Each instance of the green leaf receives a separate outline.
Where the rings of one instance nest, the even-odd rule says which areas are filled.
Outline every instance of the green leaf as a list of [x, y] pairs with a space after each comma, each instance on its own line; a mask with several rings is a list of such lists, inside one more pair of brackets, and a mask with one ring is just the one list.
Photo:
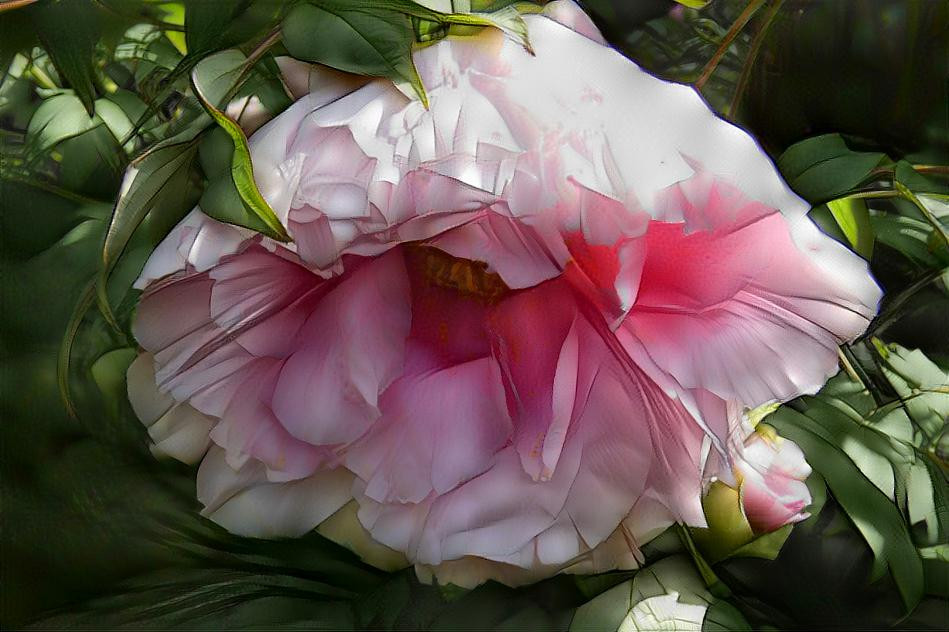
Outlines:
[[96, 95], [95, 86], [94, 54], [100, 33], [100, 11], [95, 5], [78, 2], [65, 1], [41, 3], [30, 7], [33, 26], [43, 45], [60, 75], [72, 88], [89, 115], [93, 114]]
[[710, 0], [674, 0], [678, 3], [686, 7], [693, 9], [700, 9], [704, 7], [709, 4]]
[[770, 560], [776, 559], [782, 547], [792, 531], [793, 525], [788, 524], [774, 531], [758, 537], [728, 554], [728, 558], [751, 557]]
[[798, 194], [814, 204], [842, 196], [870, 178], [872, 171], [887, 160], [885, 154], [877, 152], [856, 152], [850, 149], [839, 134], [828, 134], [807, 139], [790, 146], [778, 160], [777, 164], [788, 183]]
[[27, 130], [27, 137], [30, 148], [30, 154], [34, 156], [41, 154], [64, 140], [81, 134], [98, 125], [100, 121], [93, 115], [89, 114], [79, 97], [68, 91], [45, 99], [31, 118]]
[[185, 39], [187, 50], [190, 54], [199, 54], [214, 50], [217, 45], [225, 49], [229, 44], [222, 44], [221, 39], [234, 17], [238, 13], [250, 3], [246, 0], [216, 0], [212, 2], [205, 0], [186, 0], [185, 5]]
[[949, 184], [945, 179], [931, 178], [917, 171], [912, 164], [905, 160], [901, 160], [896, 163], [894, 175], [895, 179], [903, 184], [909, 189], [917, 193], [949, 194]]
[[853, 250], [865, 259], [869, 260], [872, 255], [874, 237], [869, 217], [869, 211], [865, 200], [854, 198], [843, 198], [827, 202], [827, 207], [846, 237]]
[[893, 503], [865, 477], [854, 463], [838, 446], [838, 440], [822, 424], [784, 405], [768, 419], [784, 436], [794, 441], [802, 448], [810, 464], [825, 480], [831, 492], [867, 542], [874, 554], [874, 567], [873, 578], [877, 579], [888, 566], [907, 609], [911, 610], [923, 596], [923, 570], [921, 561], [897, 506]]
[[219, 126], [227, 133], [234, 145], [230, 175], [240, 200], [253, 213], [255, 229], [273, 239], [286, 242], [291, 240], [274, 211], [262, 196], [254, 179], [250, 153], [246, 137], [240, 127], [223, 113], [224, 101], [247, 70], [246, 58], [238, 51], [224, 51], [199, 61], [192, 72], [192, 87], [205, 109]]
[[896, 250], [901, 254], [917, 264], [926, 268], [934, 268], [943, 266], [930, 247], [928, 240], [932, 230], [931, 226], [923, 220], [887, 213], [870, 215], [870, 221], [871, 227], [876, 240]]
[[316, 0], [298, 5], [283, 20], [283, 42], [292, 56], [307, 61], [315, 62], [360, 75], [386, 77], [409, 87], [427, 107], [428, 102], [424, 87], [412, 60], [412, 50], [416, 27], [409, 18], [437, 24], [498, 28], [532, 52], [525, 23], [516, 9], [510, 5], [492, 13], [444, 13], [430, 9], [410, 0]]
[[600, 594], [577, 609], [570, 625], [570, 632], [579, 632], [607, 630], [616, 630], [632, 606], [631, 595], [632, 579], [614, 587]]
[[414, 37], [411, 23], [406, 15], [393, 10], [380, 10], [373, 13], [362, 10], [351, 10], [335, 3], [324, 6], [305, 3], [298, 5], [288, 13], [282, 24], [283, 42], [292, 57], [306, 61], [315, 62], [360, 75], [386, 77], [409, 85], [427, 106], [427, 98], [424, 87], [412, 60], [411, 53]]
[[57, 362], [57, 380], [60, 396], [70, 416], [74, 418], [78, 417], [76, 407], [72, 397], [70, 386], [70, 375], [73, 345], [80, 327], [86, 314], [94, 301], [95, 295], [95, 278], [84, 289], [79, 300], [75, 305], [73, 312], [67, 323], [65, 332], [61, 341]]
[[189, 170], [197, 150], [197, 139], [205, 126], [198, 124], [173, 137], [155, 145], [133, 161], [124, 176], [102, 248], [97, 288], [97, 297], [100, 310], [113, 327], [118, 328], [112, 313], [107, 291], [107, 280], [135, 231], [149, 212], [156, 208], [156, 203], [169, 184], [177, 175]]
[[709, 606], [704, 619], [702, 627], [703, 632], [750, 632], [752, 628], [740, 611], [728, 602], [722, 599], [718, 599]]
[[949, 423], [949, 372], [944, 371], [919, 350], [909, 350], [895, 344], [887, 344], [881, 356], [883, 361], [882, 372], [901, 399], [902, 406], [912, 421], [926, 436], [931, 444], [942, 433]]

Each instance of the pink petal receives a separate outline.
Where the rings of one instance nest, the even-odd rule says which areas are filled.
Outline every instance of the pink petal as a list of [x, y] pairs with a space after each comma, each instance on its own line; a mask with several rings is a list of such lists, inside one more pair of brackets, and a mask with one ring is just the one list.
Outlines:
[[268, 480], [281, 481], [300, 479], [313, 474], [318, 467], [332, 461], [332, 455], [328, 450], [300, 441], [288, 433], [276, 418], [269, 405], [277, 379], [283, 364], [281, 360], [262, 358], [249, 365], [235, 380], [239, 383], [220, 421], [210, 434], [215, 443], [226, 449], [229, 463], [240, 463], [249, 456], [266, 465]]
[[704, 388], [725, 399], [737, 398], [749, 407], [775, 400], [785, 400], [802, 393], [816, 391], [837, 368], [836, 346], [863, 332], [875, 308], [850, 291], [846, 278], [838, 278], [817, 266], [793, 243], [787, 222], [781, 214], [760, 215], [757, 204], [740, 204], [734, 190], [729, 190], [728, 206], [739, 210], [722, 212], [713, 204], [707, 217], [751, 217], [744, 223], [719, 225], [715, 230], [686, 233], [682, 224], [652, 223], [644, 239], [646, 252], [635, 303], [622, 326], [640, 341], [656, 364], [687, 388]]
[[349, 442], [361, 435], [379, 415], [378, 395], [401, 374], [405, 341], [410, 325], [409, 288], [401, 253], [394, 251], [369, 262], [348, 274], [320, 302], [301, 330], [295, 351], [285, 363], [274, 391], [273, 410], [286, 429], [297, 438], [316, 445], [329, 445]]
[[344, 459], [345, 465], [367, 483], [365, 495], [380, 502], [419, 503], [431, 493], [443, 494], [487, 469], [496, 451], [507, 441], [512, 427], [506, 409], [500, 371], [492, 358], [485, 357], [460, 364], [404, 377], [394, 383], [383, 396], [379, 406], [382, 414], [365, 437], [347, 451]]

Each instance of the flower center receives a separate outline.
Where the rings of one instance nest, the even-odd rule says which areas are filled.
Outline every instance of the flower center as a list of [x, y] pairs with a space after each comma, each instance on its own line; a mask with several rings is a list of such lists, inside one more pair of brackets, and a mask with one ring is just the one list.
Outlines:
[[410, 263], [421, 275], [427, 283], [433, 286], [454, 291], [460, 294], [477, 298], [488, 303], [494, 303], [511, 290], [499, 275], [489, 271], [486, 263], [479, 261], [455, 257], [435, 247], [423, 245], [413, 244], [406, 248]]

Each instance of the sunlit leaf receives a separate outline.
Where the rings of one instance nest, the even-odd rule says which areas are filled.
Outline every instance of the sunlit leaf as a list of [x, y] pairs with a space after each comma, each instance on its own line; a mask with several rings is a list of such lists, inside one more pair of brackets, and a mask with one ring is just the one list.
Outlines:
[[874, 238], [869, 218], [869, 211], [865, 200], [852, 198], [842, 198], [827, 202], [827, 206], [854, 251], [866, 259], [870, 258], [872, 254]]
[[786, 406], [777, 411], [768, 419], [782, 435], [794, 441], [803, 449], [811, 466], [822, 475], [834, 496], [862, 535], [874, 554], [873, 578], [879, 578], [888, 566], [906, 607], [909, 611], [922, 599], [923, 589], [922, 564], [898, 508], [863, 475], [855, 464], [838, 446], [837, 440], [821, 423]]

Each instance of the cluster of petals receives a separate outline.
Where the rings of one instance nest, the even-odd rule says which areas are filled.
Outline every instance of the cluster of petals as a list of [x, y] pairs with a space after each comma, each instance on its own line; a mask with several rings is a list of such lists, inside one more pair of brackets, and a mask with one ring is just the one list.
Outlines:
[[346, 543], [361, 541], [440, 579], [462, 584], [494, 577], [513, 584], [559, 571], [596, 571], [636, 566], [641, 544], [674, 521], [703, 526], [701, 492], [710, 476], [729, 479], [743, 442], [741, 410], [817, 390], [836, 368], [836, 345], [863, 332], [880, 296], [862, 260], [819, 232], [806, 216], [809, 207], [786, 186], [765, 154], [745, 132], [717, 118], [691, 88], [654, 79], [604, 43], [588, 18], [574, 4], [561, 0], [526, 18], [534, 55], [496, 31], [442, 41], [414, 53], [431, 104], [427, 109], [384, 80], [370, 80], [288, 60], [283, 69], [299, 100], [250, 138], [258, 186], [294, 239], [283, 245], [193, 212], [161, 244], [143, 270], [134, 333], [144, 351], [129, 370], [130, 399], [161, 452], [199, 466], [196, 484], [205, 515], [235, 533], [264, 537], [295, 536], [320, 527]]

